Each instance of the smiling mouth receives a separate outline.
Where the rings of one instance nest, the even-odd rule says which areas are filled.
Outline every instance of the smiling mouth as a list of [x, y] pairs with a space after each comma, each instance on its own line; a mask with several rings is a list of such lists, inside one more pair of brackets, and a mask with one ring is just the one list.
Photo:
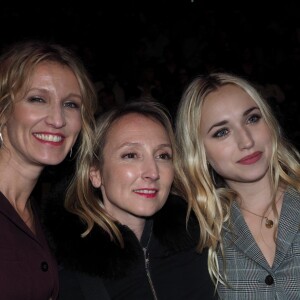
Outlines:
[[133, 192], [142, 197], [149, 199], [153, 199], [157, 197], [158, 191], [157, 189], [135, 189], [137, 190], [133, 190]]
[[136, 193], [143, 194], [153, 194], [157, 193], [157, 190], [142, 189], [141, 190], [137, 189], [139, 190], [132, 190]]
[[34, 133], [34, 136], [39, 139], [44, 141], [53, 142], [61, 142], [63, 139], [63, 137], [59, 135], [42, 134], [40, 134]]

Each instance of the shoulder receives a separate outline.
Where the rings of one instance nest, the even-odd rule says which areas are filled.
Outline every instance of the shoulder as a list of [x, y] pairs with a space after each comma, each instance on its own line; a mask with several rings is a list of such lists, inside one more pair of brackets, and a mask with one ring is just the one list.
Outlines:
[[286, 190], [284, 194], [284, 198], [286, 198], [299, 199], [300, 197], [300, 192], [293, 188], [289, 186]]
[[63, 264], [66, 269], [85, 273], [94, 276], [98, 276], [112, 278], [124, 275], [128, 269], [137, 258], [140, 250], [138, 242], [133, 233], [125, 226], [118, 225], [124, 239], [125, 247], [123, 248], [116, 242], [112, 241], [108, 233], [99, 226], [95, 224], [88, 236], [82, 237], [82, 233], [86, 230], [86, 225], [78, 216], [67, 211], [64, 206], [63, 201], [63, 197], [55, 197], [53, 193], [50, 201], [45, 202], [42, 209], [43, 221], [47, 238], [59, 264]]
[[[63, 264], [66, 269], [85, 273], [91, 276], [96, 276], [108, 278], [115, 278], [124, 276], [132, 264], [136, 261], [140, 251], [140, 247], [134, 235], [134, 233], [124, 226], [119, 227], [124, 240], [125, 245], [123, 249], [118, 243], [111, 240], [109, 234], [103, 230], [100, 226], [95, 225], [91, 231], [87, 236], [83, 237], [80, 235], [84, 232], [85, 226], [77, 216], [67, 212], [64, 212], [65, 217], [59, 220], [55, 231], [52, 230], [50, 238], [53, 239], [55, 254], [58, 262]], [[61, 228], [60, 232], [57, 228]]]
[[285, 209], [291, 212], [292, 215], [294, 211], [299, 211], [300, 209], [300, 192], [295, 189], [291, 187], [288, 187], [284, 194], [283, 201], [283, 207], [284, 211]]

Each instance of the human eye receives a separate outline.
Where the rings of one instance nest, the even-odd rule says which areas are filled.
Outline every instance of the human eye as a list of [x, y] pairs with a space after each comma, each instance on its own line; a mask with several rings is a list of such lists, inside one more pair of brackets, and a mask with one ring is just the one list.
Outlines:
[[165, 152], [158, 155], [159, 160], [160, 159], [165, 160], [172, 160], [172, 154], [168, 152]]
[[122, 158], [127, 159], [133, 159], [137, 157], [137, 154], [132, 152], [128, 153], [126, 153], [121, 156]]
[[220, 138], [224, 137], [228, 135], [229, 131], [227, 128], [223, 128], [219, 130], [214, 133], [213, 136], [215, 138]]
[[32, 96], [28, 97], [28, 102], [33, 103], [37, 102], [40, 103], [44, 103], [45, 101], [42, 97], [36, 96]]
[[77, 102], [71, 101], [66, 102], [64, 103], [64, 107], [77, 109], [81, 107], [80, 106]]
[[247, 123], [258, 123], [259, 121], [262, 117], [261, 115], [257, 114], [252, 114], [252, 116], [251, 114], [247, 120]]

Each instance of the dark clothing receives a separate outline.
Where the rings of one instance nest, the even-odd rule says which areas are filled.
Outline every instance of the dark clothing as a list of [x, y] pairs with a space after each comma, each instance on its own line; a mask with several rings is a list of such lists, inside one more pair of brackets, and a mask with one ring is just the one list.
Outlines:
[[[79, 235], [84, 231], [84, 227], [77, 216], [62, 211], [54, 216], [49, 216], [46, 222], [55, 245], [55, 251], [57, 257], [64, 267], [60, 272], [60, 299], [112, 299], [145, 300], [149, 299], [170, 300], [214, 299], [214, 287], [208, 273], [207, 262], [207, 251], [201, 254], [197, 253], [195, 249], [199, 236], [198, 225], [194, 218], [190, 218], [188, 230], [186, 232], [186, 218], [187, 204], [179, 198], [172, 196], [168, 200], [164, 207], [152, 218], [147, 220], [140, 243], [130, 228], [119, 224], [125, 243], [125, 248], [121, 249], [116, 243], [112, 242], [107, 234], [98, 227], [94, 227], [90, 234], [83, 239]], [[52, 207], [49, 211], [54, 211]]]
[[33, 234], [23, 221], [4, 195], [0, 191], [0, 286], [0, 300], [55, 300], [58, 296], [58, 274], [57, 265], [51, 253], [37, 215], [37, 210], [33, 208], [35, 223], [36, 235]]

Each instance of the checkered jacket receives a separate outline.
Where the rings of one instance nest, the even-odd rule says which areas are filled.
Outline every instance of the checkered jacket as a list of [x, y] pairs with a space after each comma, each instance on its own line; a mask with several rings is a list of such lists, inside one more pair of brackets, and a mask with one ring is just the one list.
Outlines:
[[[228, 280], [231, 287], [229, 288], [219, 284], [218, 289], [220, 299], [241, 300], [245, 299], [250, 300], [293, 300], [300, 299], [300, 233], [299, 229], [300, 221], [300, 194], [292, 189], [288, 189], [284, 195], [279, 224], [276, 253], [273, 265], [274, 266], [270, 267], [256, 243], [236, 203], [233, 206], [231, 212], [232, 220], [231, 226], [229, 229], [228, 224], [223, 227], [223, 237], [225, 245], [226, 265]], [[223, 261], [219, 255], [219, 263], [221, 270], [223, 267]]]

